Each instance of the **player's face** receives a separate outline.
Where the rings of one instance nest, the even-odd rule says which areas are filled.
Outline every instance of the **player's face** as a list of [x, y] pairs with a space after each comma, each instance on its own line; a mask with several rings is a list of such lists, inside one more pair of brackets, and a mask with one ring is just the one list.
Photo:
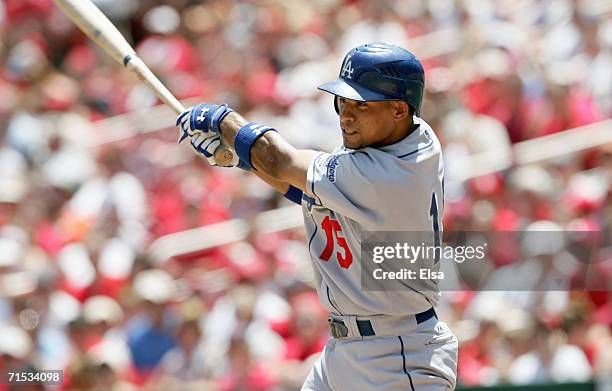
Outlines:
[[337, 101], [344, 146], [351, 149], [357, 149], [369, 146], [381, 146], [391, 144], [391, 140], [397, 128], [397, 123], [393, 120], [395, 109], [391, 102], [364, 102], [338, 97]]

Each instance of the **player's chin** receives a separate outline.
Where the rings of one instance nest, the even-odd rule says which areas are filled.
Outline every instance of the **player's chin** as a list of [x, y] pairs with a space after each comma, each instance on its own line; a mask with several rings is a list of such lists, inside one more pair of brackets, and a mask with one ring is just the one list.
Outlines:
[[352, 149], [358, 149], [360, 148], [360, 144], [348, 142], [344, 141], [343, 144], [345, 148]]
[[349, 135], [343, 134], [343, 144], [346, 148], [353, 149], [357, 149], [361, 147], [361, 144], [360, 140], [356, 137], [356, 134]]

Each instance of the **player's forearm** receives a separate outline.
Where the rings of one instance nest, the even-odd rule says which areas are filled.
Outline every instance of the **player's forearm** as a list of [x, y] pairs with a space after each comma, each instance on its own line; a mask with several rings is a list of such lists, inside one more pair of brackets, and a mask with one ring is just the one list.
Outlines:
[[[283, 181], [282, 177], [283, 167], [289, 159], [281, 150], [277, 144], [273, 142], [274, 132], [268, 132], [259, 138], [251, 148], [250, 161], [255, 169], [276, 180]], [[233, 112], [226, 116], [221, 125], [221, 134], [225, 141], [230, 147], [235, 148], [234, 142], [239, 129], [249, 123], [240, 114]]]
[[[255, 169], [264, 175], [263, 180], [267, 177], [277, 182], [284, 182], [293, 186], [303, 191], [306, 184], [306, 173], [310, 155], [314, 155], [315, 151], [300, 151], [294, 148], [279, 135], [275, 132], [270, 131], [259, 137], [253, 145], [250, 151], [250, 162]], [[241, 127], [249, 123], [240, 115], [234, 112], [227, 115], [221, 124], [221, 133], [224, 140], [230, 147], [235, 148], [234, 142], [237, 134]]]

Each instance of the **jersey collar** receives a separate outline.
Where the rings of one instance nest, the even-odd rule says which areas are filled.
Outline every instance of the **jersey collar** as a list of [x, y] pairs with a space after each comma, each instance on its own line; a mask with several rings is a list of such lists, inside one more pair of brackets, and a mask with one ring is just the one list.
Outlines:
[[397, 157], [402, 158], [415, 154], [422, 150], [426, 149], [432, 146], [434, 142], [432, 129], [425, 121], [418, 117], [414, 116], [413, 120], [416, 127], [411, 133], [401, 140], [396, 143], [378, 148], [380, 150], [390, 153]]

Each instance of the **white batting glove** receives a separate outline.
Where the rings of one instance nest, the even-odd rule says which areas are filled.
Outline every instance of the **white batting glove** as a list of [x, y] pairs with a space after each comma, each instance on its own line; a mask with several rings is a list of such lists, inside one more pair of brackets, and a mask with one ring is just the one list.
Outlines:
[[[220, 136], [213, 133], [198, 133], [190, 138], [190, 144], [196, 152], [206, 158], [210, 165], [215, 166], [219, 166], [219, 165], [215, 158], [214, 154], [218, 148], [222, 145]], [[236, 167], [239, 163], [239, 157], [234, 151], [232, 154], [232, 160], [228, 165], [224, 165], [220, 167]]]
[[176, 121], [176, 125], [179, 129], [179, 137], [177, 141], [180, 145], [186, 138], [194, 136], [197, 133], [203, 133], [199, 131], [195, 131], [190, 128], [190, 117], [193, 107], [191, 107], [182, 112], [178, 117]]
[[210, 165], [216, 166], [217, 164], [216, 159], [215, 161], [214, 153], [221, 144], [221, 139], [219, 135], [212, 132], [205, 133], [197, 132], [190, 139], [190, 143], [197, 153], [205, 157]]

